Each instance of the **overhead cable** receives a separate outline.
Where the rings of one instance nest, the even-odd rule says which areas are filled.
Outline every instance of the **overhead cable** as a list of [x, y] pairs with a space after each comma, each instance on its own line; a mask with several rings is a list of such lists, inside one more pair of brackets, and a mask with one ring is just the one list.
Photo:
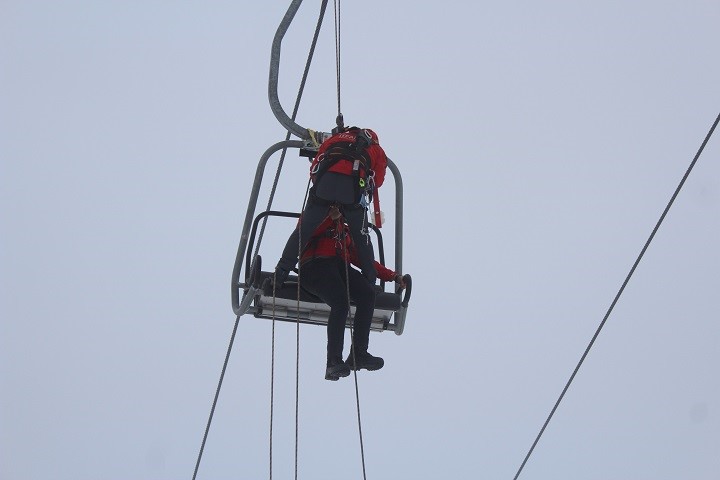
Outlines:
[[718, 115], [693, 159], [672, 196], [642, 249], [612, 302], [600, 324], [579, 361], [532, 445], [527, 453], [513, 480], [517, 480], [561, 402], [593, 345], [598, 337], [606, 322], [626, 287], [653, 239], [694, 167], [709, 140], [713, 134], [715, 129], [720, 121], [720, 113]]

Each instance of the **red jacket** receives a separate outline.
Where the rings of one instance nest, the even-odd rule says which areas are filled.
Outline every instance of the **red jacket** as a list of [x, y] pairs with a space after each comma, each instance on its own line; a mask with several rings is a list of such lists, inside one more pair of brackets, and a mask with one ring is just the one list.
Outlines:
[[[315, 231], [307, 246], [303, 252], [300, 261], [301, 265], [316, 258], [329, 258], [337, 256], [343, 257], [346, 253], [350, 263], [356, 266], [360, 267], [356, 252], [347, 226], [340, 220], [334, 221], [328, 216]], [[379, 278], [384, 281], [395, 281], [396, 272], [375, 261], [375, 265], [377, 272]], [[344, 230], [345, 249], [338, 237], [338, 227]]]
[[[387, 158], [385, 152], [379, 144], [377, 134], [373, 131], [369, 129], [365, 129], [370, 135], [373, 141], [366, 150], [370, 159], [370, 168], [374, 171], [375, 175], [374, 179], [375, 187], [378, 188], [383, 184], [386, 172], [387, 164]], [[350, 131], [338, 133], [323, 142], [319, 148], [318, 153], [312, 162], [310, 171], [315, 172], [318, 164], [323, 158], [326, 151], [334, 144], [341, 142], [347, 142], [351, 143], [355, 141], [357, 135], [357, 131], [351, 130]], [[352, 175], [353, 161], [339, 161], [327, 170], [348, 175]]]

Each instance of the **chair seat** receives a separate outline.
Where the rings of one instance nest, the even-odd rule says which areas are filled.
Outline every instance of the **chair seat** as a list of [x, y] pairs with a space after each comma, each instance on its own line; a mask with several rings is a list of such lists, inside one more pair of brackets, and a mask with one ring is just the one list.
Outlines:
[[[330, 311], [330, 307], [317, 297], [300, 287], [300, 297], [298, 302], [297, 276], [290, 276], [281, 289], [276, 289], [274, 300], [271, 280], [274, 272], [262, 272], [260, 274], [259, 282], [261, 294], [256, 296], [254, 303], [256, 317], [286, 321], [323, 325], [327, 325]], [[394, 330], [394, 326], [390, 321], [393, 313], [400, 309], [402, 301], [401, 295], [393, 292], [384, 292], [380, 286], [376, 286], [376, 301], [371, 325], [371, 329], [377, 331]], [[355, 306], [351, 300], [351, 312], [354, 316]]]

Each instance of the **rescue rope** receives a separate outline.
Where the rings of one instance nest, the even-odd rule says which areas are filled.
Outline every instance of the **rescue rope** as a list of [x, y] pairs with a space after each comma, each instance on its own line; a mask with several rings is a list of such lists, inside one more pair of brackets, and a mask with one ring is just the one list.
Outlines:
[[628, 283], [661, 225], [701, 154], [712, 135], [720, 120], [720, 113], [715, 120], [695, 156], [689, 166], [642, 249], [625, 279], [596, 331], [574, 370], [536, 438], [515, 475], [514, 480], [518, 478], [561, 402], [589, 352], [595, 342]]
[[[318, 21], [314, 33], [309, 52], [292, 115], [293, 122], [297, 115], [301, 99], [318, 39], [326, 9], [328, 0], [322, 0]], [[272, 440], [274, 397], [274, 365], [275, 343], [275, 327], [276, 317], [275, 313], [276, 285], [274, 276], [273, 287], [272, 341], [271, 366], [270, 431], [269, 462], [270, 480], [272, 480]], [[295, 449], [295, 479], [297, 480], [298, 469], [299, 395], [299, 313], [300, 283], [298, 275], [297, 337], [296, 344], [296, 402]], [[279, 162], [266, 211], [271, 209], [273, 198], [288, 148], [284, 148]], [[257, 256], [268, 218], [264, 217], [255, 251], [254, 259]], [[285, 141], [289, 140], [292, 133], [288, 130]], [[300, 268], [298, 261], [298, 273]]]
[[[366, 470], [364, 452], [364, 446], [361, 421], [361, 414], [357, 373], [357, 361], [355, 353], [354, 332], [353, 320], [350, 307], [351, 300], [349, 282], [349, 258], [347, 245], [344, 237], [348, 234], [343, 225], [342, 230], [336, 229], [343, 232], [341, 240], [343, 255], [343, 260], [345, 264], [345, 273], [348, 313], [348, 320], [350, 323], [351, 349], [350, 349], [353, 360], [353, 371], [356, 399], [358, 427], [360, 444], [361, 461], [362, 465], [363, 479], [366, 480]], [[337, 222], [342, 222], [339, 218]]]
[[[300, 267], [299, 259], [302, 252], [302, 239], [298, 230], [298, 270], [296, 318], [296, 382], [295, 415], [295, 479], [297, 479], [298, 469], [299, 422], [299, 352], [300, 344], [299, 340], [300, 312]], [[270, 428], [269, 465], [270, 480], [272, 480], [273, 418], [274, 404], [274, 375], [276, 308], [276, 297], [277, 279], [275, 274], [273, 274], [272, 331], [271, 354], [271, 393], [270, 398]], [[305, 196], [302, 209], [304, 211], [305, 206], [310, 186], [310, 180], [308, 180]]]
[[273, 456], [273, 424], [274, 402], [274, 380], [275, 358], [275, 337], [276, 315], [276, 275], [273, 273], [273, 292], [272, 315], [272, 329], [271, 352], [271, 374], [270, 397], [270, 421], [269, 430], [270, 428], [269, 437], [269, 479], [272, 480]]
[[336, 65], [337, 105], [338, 109], [337, 113], [338, 115], [338, 119], [340, 119], [342, 115], [341, 110], [341, 67], [340, 69], [341, 62], [341, 38], [340, 23], [341, 9], [340, 0], [334, 0], [335, 28]]
[[[297, 480], [298, 474], [298, 456], [299, 434], [299, 367], [300, 335], [300, 306], [301, 284], [301, 264], [300, 259], [302, 252], [302, 232], [300, 228], [300, 223], [298, 223], [298, 275], [297, 289], [296, 296], [297, 300], [296, 307], [296, 392], [295, 415], [295, 480]], [[301, 212], [304, 212], [308, 198], [310, 187], [310, 179], [308, 179]], [[273, 321], [275, 320], [273, 316]]]
[[196, 479], [197, 474], [201, 460], [211, 424], [214, 414], [221, 389], [232, 348], [236, 334], [240, 318], [239, 314], [236, 319], [229, 344], [221, 372], [218, 384], [212, 405], [209, 417], [204, 434], [192, 479]]

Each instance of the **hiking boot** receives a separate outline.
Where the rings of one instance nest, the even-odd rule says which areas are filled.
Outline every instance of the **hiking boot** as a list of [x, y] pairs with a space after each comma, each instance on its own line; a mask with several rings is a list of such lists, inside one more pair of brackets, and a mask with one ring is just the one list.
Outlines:
[[[367, 350], [361, 349], [352, 350], [352, 349], [346, 361], [347, 366], [351, 370], [360, 370], [364, 369], [372, 371], [381, 369], [384, 365], [384, 361], [382, 358], [374, 356], [368, 353]], [[353, 360], [353, 353], [355, 354], [355, 358]]]
[[340, 379], [339, 378], [348, 376], [350, 373], [350, 368], [343, 362], [341, 357], [337, 356], [328, 359], [325, 377], [326, 380], [336, 381]]

